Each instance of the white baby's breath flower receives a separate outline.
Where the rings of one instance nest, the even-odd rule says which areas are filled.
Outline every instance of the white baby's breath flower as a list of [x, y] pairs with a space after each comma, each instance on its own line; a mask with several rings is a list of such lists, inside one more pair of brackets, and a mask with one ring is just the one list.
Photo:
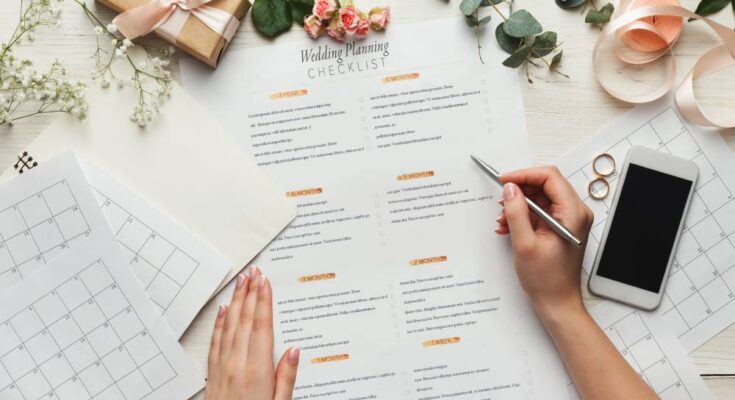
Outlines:
[[125, 48], [129, 48], [133, 46], [133, 42], [130, 39], [126, 38], [122, 41], [122, 46]]
[[114, 34], [117, 32], [117, 26], [113, 23], [111, 23], [107, 25], [106, 28], [109, 33]]
[[98, 25], [97, 24], [94, 28], [94, 33], [99, 36], [100, 35], [102, 35], [104, 31], [102, 27]]

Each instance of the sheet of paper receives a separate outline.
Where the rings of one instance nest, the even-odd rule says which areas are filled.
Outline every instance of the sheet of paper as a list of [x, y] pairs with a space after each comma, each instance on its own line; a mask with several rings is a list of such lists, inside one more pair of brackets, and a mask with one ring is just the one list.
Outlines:
[[84, 172], [115, 237], [120, 246], [123, 256], [158, 310], [162, 314], [177, 338], [181, 336], [200, 310], [207, 302], [230, 270], [230, 264], [220, 255], [180, 227], [178, 223], [150, 204], [141, 199], [105, 172], [89, 163], [83, 163]]
[[107, 224], [87, 183], [82, 171], [73, 154], [65, 153], [32, 170], [24, 172], [22, 176], [0, 185], [0, 291], [16, 284], [75, 244], [84, 240], [99, 230], [103, 231], [108, 230]]
[[692, 351], [735, 321], [735, 208], [735, 157], [716, 131], [690, 125], [677, 113], [670, 100], [663, 100], [656, 103], [637, 107], [594, 136], [558, 161], [558, 166], [572, 183], [585, 202], [595, 212], [595, 221], [587, 248], [585, 267], [588, 271], [594, 260], [605, 225], [612, 196], [618, 182], [617, 174], [610, 179], [611, 193], [604, 201], [593, 200], [588, 194], [588, 184], [594, 176], [591, 166], [592, 159], [603, 151], [613, 155], [619, 165], [623, 163], [626, 152], [632, 145], [642, 145], [692, 160], [698, 164], [700, 172], [696, 189], [666, 288], [663, 302], [658, 311], [688, 351]]
[[57, 258], [40, 271], [0, 294], [0, 374], [0, 398], [7, 400], [35, 400], [124, 399], [128, 400], [151, 399], [186, 400], [204, 387], [204, 374], [195, 368], [122, 259], [113, 238], [106, 232], [95, 232], [88, 239]]
[[[219, 118], [262, 168], [297, 202], [298, 218], [254, 261], [273, 281], [276, 298], [276, 355], [292, 344], [304, 348], [294, 399], [397, 398], [530, 399], [564, 391], [564, 373], [557, 354], [516, 281], [508, 240], [492, 233], [500, 190], [468, 157], [473, 152], [502, 170], [520, 167], [529, 162], [525, 124], [517, 73], [500, 65], [505, 56], [492, 41], [493, 26], [483, 31], [485, 65], [478, 60], [474, 34], [460, 18], [394, 27], [363, 42], [301, 41], [229, 53], [215, 73], [186, 62], [181, 66], [184, 84]], [[223, 291], [217, 301], [227, 303], [230, 291]]]
[[[129, 121], [127, 111], [137, 98], [134, 90], [107, 90], [96, 87], [88, 89], [89, 117], [82, 123], [68, 116], [62, 116], [48, 127], [26, 150], [41, 164], [64, 150], [72, 150], [81, 158], [100, 167], [147, 202], [175, 218], [184, 229], [227, 259], [231, 268], [227, 281], [237, 273], [275, 237], [295, 216], [295, 207], [278, 187], [257, 168], [250, 156], [241, 150], [214, 118], [210, 115], [176, 83], [172, 81], [170, 98], [162, 105], [164, 111], [143, 130]], [[2, 177], [18, 175], [11, 167]]]
[[[632, 368], [649, 384], [662, 400], [694, 400], [711, 399], [712, 396], [701, 377], [697, 374], [683, 347], [659, 316], [627, 307], [619, 304], [606, 301], [590, 310], [591, 315]], [[568, 387], [570, 400], [580, 398], [571, 382]]]

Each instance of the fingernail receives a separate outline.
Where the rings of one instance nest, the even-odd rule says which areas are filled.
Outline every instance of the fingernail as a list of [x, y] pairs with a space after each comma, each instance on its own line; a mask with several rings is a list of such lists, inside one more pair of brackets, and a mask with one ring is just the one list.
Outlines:
[[517, 194], [518, 189], [516, 185], [512, 183], [508, 183], [504, 185], [503, 192], [503, 196], [506, 201], [513, 199]]
[[260, 270], [257, 266], [253, 266], [252, 271], [252, 276], [255, 277], [259, 275], [261, 271]]
[[293, 365], [298, 365], [300, 356], [300, 348], [296, 347], [294, 347], [289, 350], [288, 358], [288, 362]]
[[245, 280], [245, 275], [241, 274], [238, 274], [237, 279], [236, 285], [236, 289], [238, 289], [242, 287]]
[[501, 218], [502, 220], [503, 215], [502, 211], [501, 214], [496, 218], [496, 222], [500, 222]]
[[217, 314], [217, 318], [220, 318], [224, 316], [226, 309], [227, 308], [223, 305], [219, 305]]
[[265, 284], [266, 278], [264, 275], [261, 275], [259, 278], [258, 285], [261, 290], [263, 288]]

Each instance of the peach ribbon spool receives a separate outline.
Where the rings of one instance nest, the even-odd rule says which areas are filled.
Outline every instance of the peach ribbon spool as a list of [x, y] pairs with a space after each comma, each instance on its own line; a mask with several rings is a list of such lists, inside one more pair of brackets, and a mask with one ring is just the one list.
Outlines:
[[[715, 120], [706, 114], [697, 100], [694, 91], [694, 81], [698, 78], [721, 71], [735, 64], [735, 31], [708, 18], [702, 17], [680, 6], [677, 0], [621, 0], [612, 20], [607, 24], [594, 47], [593, 56], [593, 65], [597, 80], [608, 93], [617, 99], [631, 103], [644, 103], [656, 100], [670, 92], [674, 85], [676, 69], [672, 47], [677, 41], [683, 29], [683, 18], [687, 17], [702, 20], [719, 36], [723, 43], [710, 50], [699, 58], [694, 66], [676, 90], [675, 98], [678, 108], [685, 117], [695, 123], [706, 126], [721, 128], [735, 127], [735, 118], [731, 117], [723, 120]], [[615, 55], [626, 64], [637, 65], [649, 64], [667, 54], [671, 53], [672, 61], [664, 82], [658, 87], [643, 94], [635, 95], [616, 88], [602, 77], [602, 65], [599, 60], [602, 44], [611, 39], [624, 42], [625, 46], [615, 48]]]

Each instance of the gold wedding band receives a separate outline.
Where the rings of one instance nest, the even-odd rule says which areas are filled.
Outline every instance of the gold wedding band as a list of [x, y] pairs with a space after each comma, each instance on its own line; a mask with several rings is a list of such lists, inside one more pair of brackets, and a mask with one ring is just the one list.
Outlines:
[[[610, 189], [608, 181], [602, 177], [598, 177], [589, 183], [588, 188], [588, 192], [591, 198], [598, 200], [602, 200], [608, 196]], [[599, 184], [602, 185], [598, 188], [594, 186]]]
[[[601, 153], [595, 157], [592, 163], [593, 171], [598, 175], [602, 177], [606, 177], [610, 176], [614, 174], [616, 169], [616, 165], [614, 157], [608, 153]], [[610, 166], [606, 168], [601, 168], [599, 164], [602, 160], [607, 160]]]

